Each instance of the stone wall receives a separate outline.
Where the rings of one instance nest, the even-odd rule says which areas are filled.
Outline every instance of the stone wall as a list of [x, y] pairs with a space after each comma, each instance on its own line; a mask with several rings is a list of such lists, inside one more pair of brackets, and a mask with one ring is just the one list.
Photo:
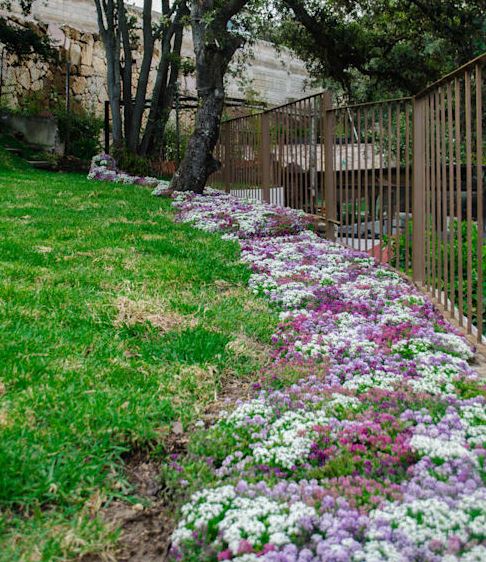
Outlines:
[[[105, 55], [97, 30], [96, 9], [92, 0], [35, 0], [30, 18], [24, 18], [16, 7], [7, 15], [20, 24], [37, 26], [50, 35], [54, 42], [63, 53], [65, 60], [70, 60], [72, 67], [71, 92], [73, 101], [102, 115], [104, 102], [107, 98]], [[248, 60], [242, 87], [241, 80], [230, 78], [227, 89], [229, 96], [244, 99], [248, 96], [247, 87], [254, 92], [256, 98], [271, 105], [279, 105], [307, 94], [306, 85], [308, 77], [303, 63], [288, 52], [278, 54], [270, 43], [260, 41], [253, 47], [254, 58]], [[20, 100], [42, 90], [47, 94], [54, 95], [56, 91], [63, 92], [65, 77], [65, 64], [55, 67], [30, 61], [18, 65], [12, 57], [7, 57], [4, 63], [4, 75], [3, 100], [13, 107], [18, 106]], [[181, 77], [183, 93], [195, 95], [195, 77]], [[191, 36], [189, 30], [184, 37], [182, 53], [185, 57], [194, 57]], [[142, 57], [142, 51], [135, 53], [135, 74]], [[157, 62], [155, 58], [151, 78], [153, 82]]]

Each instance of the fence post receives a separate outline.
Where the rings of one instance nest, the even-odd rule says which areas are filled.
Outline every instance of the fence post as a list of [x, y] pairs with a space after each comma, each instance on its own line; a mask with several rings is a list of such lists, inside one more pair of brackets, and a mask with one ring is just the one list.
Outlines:
[[104, 145], [105, 154], [109, 154], [110, 148], [110, 102], [107, 100], [105, 100], [104, 111]]
[[413, 107], [413, 191], [412, 218], [413, 225], [412, 242], [412, 255], [413, 281], [419, 284], [423, 284], [425, 280], [425, 238], [427, 234], [425, 230], [425, 194], [424, 190], [425, 170], [425, 131], [424, 127], [425, 119], [425, 106], [426, 98], [414, 98]]
[[231, 184], [231, 152], [230, 127], [230, 123], [223, 123], [221, 126], [222, 130], [222, 134], [224, 145], [223, 175], [223, 180], [225, 187], [225, 192], [230, 194]]
[[324, 152], [325, 156], [324, 160], [325, 166], [324, 178], [325, 194], [325, 202], [327, 225], [327, 239], [331, 240], [335, 240], [335, 225], [337, 216], [336, 201], [336, 190], [334, 174], [334, 148], [335, 126], [334, 113], [332, 109], [332, 99], [330, 93], [326, 92], [322, 95], [323, 109], [322, 113], [323, 119], [323, 132]]
[[264, 112], [261, 117], [261, 155], [262, 177], [262, 186], [263, 202], [270, 203], [270, 189], [272, 181], [271, 149], [269, 118], [269, 112]]

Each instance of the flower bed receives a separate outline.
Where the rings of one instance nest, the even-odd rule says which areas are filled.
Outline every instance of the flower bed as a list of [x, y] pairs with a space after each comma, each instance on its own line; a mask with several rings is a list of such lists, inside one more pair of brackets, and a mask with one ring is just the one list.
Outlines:
[[176, 475], [180, 484], [205, 486], [182, 507], [181, 519], [173, 536], [173, 555], [176, 560], [193, 561], [234, 560], [239, 562], [384, 561], [485, 560], [486, 498], [485, 476], [486, 416], [484, 388], [468, 362], [475, 356], [468, 344], [419, 291], [390, 268], [379, 265], [369, 256], [321, 239], [307, 229], [303, 214], [210, 191], [208, 196], [175, 194], [178, 219], [241, 241], [242, 258], [254, 270], [249, 286], [279, 308], [281, 321], [275, 335], [271, 366], [264, 371], [252, 400], [238, 403], [210, 427], [196, 433], [187, 459], [178, 461]]
[[105, 181], [125, 184], [130, 185], [141, 185], [155, 188], [153, 194], [158, 195], [168, 190], [169, 182], [152, 177], [145, 176], [134, 176], [118, 170], [116, 162], [114, 158], [107, 154], [101, 154], [92, 158], [88, 179], [92, 180]]

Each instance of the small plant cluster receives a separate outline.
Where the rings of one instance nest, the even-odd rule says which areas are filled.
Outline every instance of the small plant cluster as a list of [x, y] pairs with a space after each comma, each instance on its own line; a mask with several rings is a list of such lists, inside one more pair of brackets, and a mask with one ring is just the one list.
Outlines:
[[178, 211], [178, 217], [181, 222], [189, 222], [198, 228], [210, 232], [220, 232], [225, 239], [235, 240], [249, 238], [259, 238], [274, 235], [296, 234], [308, 228], [310, 224], [302, 211], [261, 203], [255, 200], [243, 200], [214, 189], [208, 188], [204, 197], [198, 196], [191, 192], [187, 193], [175, 194], [174, 205]]
[[210, 428], [200, 427], [192, 437], [187, 456], [174, 458], [166, 476], [176, 489], [184, 487], [192, 494], [181, 510], [181, 518], [173, 536], [172, 558], [187, 562], [233, 560], [238, 562], [403, 561], [478, 561], [486, 559], [486, 492], [485, 479], [486, 427], [485, 388], [470, 365], [475, 351], [419, 291], [388, 266], [378, 265], [370, 256], [321, 239], [307, 229], [305, 218], [297, 212], [209, 191], [209, 195], [174, 194], [179, 220], [240, 240], [243, 260], [253, 269], [250, 288], [270, 301], [280, 312], [280, 323], [273, 337], [272, 362], [261, 374], [253, 397], [228, 408]]
[[119, 170], [116, 161], [112, 156], [103, 153], [92, 158], [88, 179], [92, 180], [105, 181], [133, 185], [141, 185], [155, 188], [153, 192], [159, 194], [168, 189], [169, 182], [153, 177], [143, 176], [136, 176], [128, 174]]

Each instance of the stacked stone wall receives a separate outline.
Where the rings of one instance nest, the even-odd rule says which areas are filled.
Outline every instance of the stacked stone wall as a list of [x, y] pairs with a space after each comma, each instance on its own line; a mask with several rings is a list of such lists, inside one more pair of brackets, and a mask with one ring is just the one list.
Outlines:
[[[49, 35], [61, 53], [61, 59], [71, 63], [71, 94], [73, 102], [102, 115], [104, 103], [107, 98], [105, 54], [97, 29], [96, 9], [92, 0], [36, 0], [33, 5], [32, 14], [26, 19], [16, 7], [6, 15], [18, 25], [32, 26]], [[233, 97], [245, 99], [250, 89], [256, 98], [271, 105], [278, 105], [300, 97], [307, 93], [306, 89], [308, 77], [303, 63], [286, 52], [279, 55], [270, 43], [260, 42], [253, 47], [254, 57], [248, 64], [243, 80], [229, 79], [228, 94]], [[12, 56], [6, 56], [3, 63], [3, 79], [2, 102], [14, 108], [34, 97], [63, 95], [66, 69], [66, 64], [49, 64], [32, 60], [18, 61]], [[194, 76], [181, 76], [181, 92], [191, 95], [196, 94]], [[182, 56], [193, 58], [192, 40], [189, 30], [184, 36]], [[135, 63], [134, 72], [136, 78], [143, 53], [141, 47], [134, 54]], [[154, 81], [158, 61], [155, 55], [149, 83], [149, 90]], [[137, 9], [133, 8], [135, 14], [141, 15]]]

